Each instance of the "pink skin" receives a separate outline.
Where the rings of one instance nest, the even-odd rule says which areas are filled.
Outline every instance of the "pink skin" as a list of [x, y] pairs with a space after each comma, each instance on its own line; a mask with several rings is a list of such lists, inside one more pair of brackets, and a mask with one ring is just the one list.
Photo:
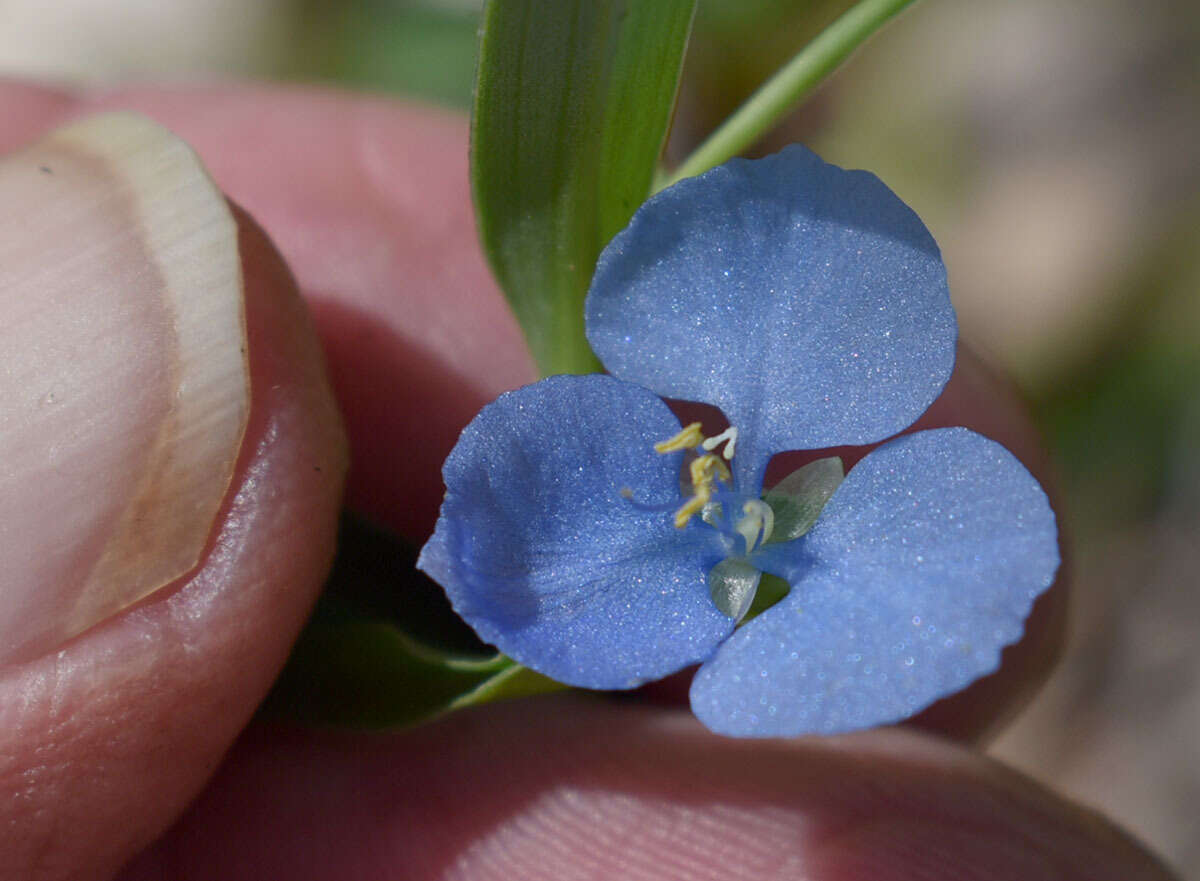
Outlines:
[[[65, 119], [105, 107], [146, 111], [195, 145], [223, 189], [264, 227], [288, 265], [247, 214], [240, 214], [255, 395], [249, 436], [212, 545], [195, 573], [74, 640], [60, 654], [0, 670], [0, 701], [17, 721], [0, 732], [0, 879], [106, 878], [126, 863], [125, 878], [156, 878], [796, 878], [835, 881], [952, 877], [991, 879], [1164, 879], [1170, 876], [1148, 855], [1111, 826], [945, 737], [972, 740], [1014, 710], [1047, 671], [1061, 641], [1065, 589], [1060, 582], [1038, 606], [1026, 639], [1006, 654], [1004, 670], [925, 713], [922, 731], [893, 729], [825, 740], [741, 742], [712, 737], [671, 701], [634, 703], [563, 696], [485, 708], [390, 736], [337, 734], [256, 724], [237, 739], [282, 661], [318, 589], [331, 552], [345, 450], [314, 337], [295, 288], [310, 305], [355, 462], [347, 483], [351, 503], [417, 538], [430, 528], [440, 495], [439, 465], [463, 424], [498, 391], [532, 379], [532, 368], [476, 245], [466, 185], [466, 122], [446, 112], [329, 92], [259, 87], [149, 88], [80, 96], [13, 82], [0, 85], [0, 152], [12, 149]], [[1044, 476], [1044, 461], [1015, 400], [967, 353], [928, 424], [969, 424], [1004, 442]]]

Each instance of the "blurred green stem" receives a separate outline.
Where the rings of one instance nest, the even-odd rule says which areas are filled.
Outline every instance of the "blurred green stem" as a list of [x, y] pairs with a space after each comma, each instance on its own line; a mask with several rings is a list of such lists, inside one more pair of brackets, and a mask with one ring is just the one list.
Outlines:
[[839, 18], [805, 47], [757, 91], [682, 163], [665, 181], [664, 186], [708, 170], [737, 155], [750, 146], [813, 90], [861, 44], [914, 0], [862, 0]]

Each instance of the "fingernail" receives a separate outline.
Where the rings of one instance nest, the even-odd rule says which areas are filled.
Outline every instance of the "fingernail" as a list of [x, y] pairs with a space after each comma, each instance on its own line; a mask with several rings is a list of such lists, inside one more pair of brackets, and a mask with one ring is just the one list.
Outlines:
[[227, 205], [188, 146], [150, 120], [120, 112], [92, 117], [54, 132], [36, 144], [0, 160], [0, 664], [40, 656], [182, 576], [197, 565], [231, 478], [249, 412], [249, 382], [236, 225]]

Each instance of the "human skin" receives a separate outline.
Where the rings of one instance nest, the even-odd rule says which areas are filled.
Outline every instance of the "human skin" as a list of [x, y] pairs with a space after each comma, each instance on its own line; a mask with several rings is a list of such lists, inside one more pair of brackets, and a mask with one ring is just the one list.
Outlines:
[[[667, 689], [640, 700], [554, 696], [469, 711], [388, 736], [319, 731], [250, 720], [313, 602], [330, 559], [349, 441], [348, 503], [418, 540], [430, 530], [441, 494], [439, 466], [462, 426], [496, 393], [534, 378], [519, 336], [479, 252], [469, 211], [465, 120], [443, 111], [332, 92], [261, 87], [141, 88], [83, 95], [13, 81], [0, 84], [0, 154], [16, 148], [68, 119], [106, 108], [144, 111], [191, 143], [236, 206], [245, 276], [253, 395], [251, 423], [234, 480], [198, 569], [43, 657], [0, 668], [0, 703], [15, 721], [0, 731], [0, 879], [166, 878], [529, 878], [800, 878], [829, 881], [947, 878], [1165, 879], [1170, 876], [1151, 856], [1109, 823], [989, 760], [969, 746], [1015, 710], [1047, 672], [1061, 641], [1065, 602], [1063, 578], [1038, 604], [1023, 642], [1006, 652], [1002, 671], [926, 711], [915, 726], [831, 738], [765, 742], [722, 739], [701, 729]], [[952, 382], [922, 425], [965, 424], [1006, 444], [1045, 480], [1046, 464], [1017, 399], [965, 350]]]

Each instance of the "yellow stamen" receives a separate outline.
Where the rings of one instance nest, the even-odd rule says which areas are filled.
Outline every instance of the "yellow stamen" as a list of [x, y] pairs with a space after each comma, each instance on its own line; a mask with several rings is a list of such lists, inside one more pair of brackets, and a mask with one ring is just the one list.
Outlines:
[[654, 448], [656, 452], [663, 454], [676, 451], [690, 449], [700, 445], [704, 439], [701, 430], [701, 422], [693, 422], [684, 428], [672, 438], [655, 444]]
[[684, 528], [692, 516], [700, 512], [711, 499], [713, 492], [713, 483], [715, 479], [727, 482], [731, 480], [729, 469], [719, 457], [713, 454], [706, 454], [692, 461], [690, 465], [690, 474], [693, 492], [693, 496], [680, 507], [675, 514], [674, 524], [677, 529]]
[[677, 510], [674, 517], [674, 524], [677, 529], [683, 529], [687, 524], [693, 515], [699, 513], [710, 500], [712, 493], [711, 486], [699, 488], [696, 494]]
[[696, 459], [691, 466], [692, 471], [693, 487], [696, 484], [697, 463], [704, 463], [702, 467], [704, 478], [710, 485], [715, 471], [715, 478], [723, 482], [729, 482], [732, 478], [729, 468], [721, 459], [714, 454], [707, 454]]

